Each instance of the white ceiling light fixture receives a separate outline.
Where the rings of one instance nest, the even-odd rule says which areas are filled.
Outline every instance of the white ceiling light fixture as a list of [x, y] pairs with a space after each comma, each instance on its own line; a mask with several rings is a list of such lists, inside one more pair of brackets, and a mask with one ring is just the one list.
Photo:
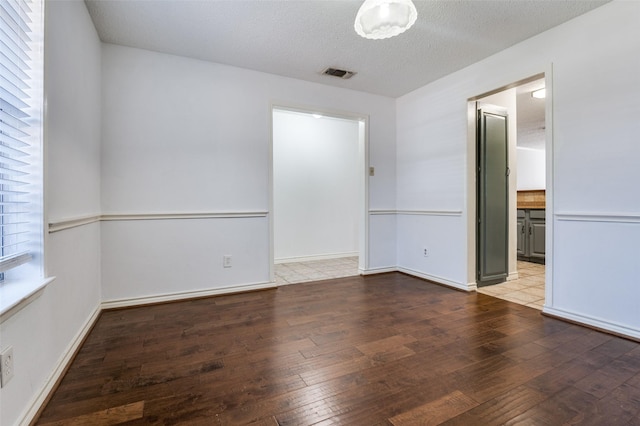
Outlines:
[[546, 89], [544, 88], [537, 90], [531, 92], [531, 95], [533, 98], [542, 99], [546, 97]]
[[368, 39], [386, 39], [401, 34], [411, 27], [415, 22], [417, 18], [417, 10], [411, 0], [365, 0], [358, 12], [355, 20], [354, 27], [357, 34]]

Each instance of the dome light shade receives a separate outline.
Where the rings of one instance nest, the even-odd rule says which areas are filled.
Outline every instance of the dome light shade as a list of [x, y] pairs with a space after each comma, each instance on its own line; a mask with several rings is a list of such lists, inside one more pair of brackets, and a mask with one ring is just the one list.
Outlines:
[[355, 21], [354, 26], [356, 33], [361, 36], [368, 39], [383, 39], [392, 37], [402, 33], [411, 27], [415, 22], [417, 18], [417, 12], [415, 6], [411, 0], [365, 0], [358, 11]]

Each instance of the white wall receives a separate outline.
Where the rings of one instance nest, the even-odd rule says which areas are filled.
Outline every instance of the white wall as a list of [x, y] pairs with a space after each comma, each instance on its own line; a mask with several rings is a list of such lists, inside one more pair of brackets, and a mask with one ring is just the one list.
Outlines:
[[283, 110], [274, 110], [273, 118], [274, 240], [276, 261], [289, 259], [347, 255], [358, 251], [358, 231], [360, 183], [360, 175], [365, 172], [359, 167], [359, 121], [328, 117], [316, 118], [310, 115]]
[[533, 148], [518, 147], [517, 152], [517, 190], [541, 190], [546, 189], [546, 155], [545, 150], [531, 149]]
[[[94, 214], [100, 211], [100, 165], [99, 154], [100, 132], [100, 81], [101, 75], [100, 42], [83, 2], [47, 2], [45, 26], [45, 95], [47, 103], [45, 125], [46, 216], [52, 221]], [[50, 234], [45, 249], [47, 274], [58, 278], [47, 286], [42, 295], [0, 325], [3, 347], [13, 346], [15, 376], [0, 392], [0, 425], [11, 425], [28, 415], [34, 414], [46, 393], [46, 388], [52, 375], [91, 316], [95, 313], [100, 301], [100, 232], [98, 223]]]
[[[269, 220], [271, 104], [290, 105], [368, 115], [370, 119], [370, 163], [376, 166], [377, 174], [369, 180], [369, 199], [371, 209], [395, 209], [395, 104], [393, 99], [216, 64], [131, 48], [105, 44], [103, 48], [103, 120], [102, 169], [102, 206], [104, 212], [122, 220], [122, 214], [141, 214], [136, 221], [117, 220], [103, 224], [102, 259], [103, 297], [108, 301], [165, 294], [190, 292], [266, 283], [270, 281], [269, 248]], [[187, 219], [194, 213], [225, 213], [235, 215], [247, 212], [256, 213], [254, 217], [225, 219]], [[376, 224], [369, 231], [374, 235], [395, 232], [390, 223]], [[149, 223], [150, 214], [180, 213], [177, 218]], [[394, 249], [371, 258], [386, 264], [395, 262]], [[222, 269], [222, 254], [233, 256], [234, 267]]]
[[[637, 160], [640, 156], [640, 144], [635, 143], [640, 132], [639, 109], [636, 95], [640, 87], [640, 28], [637, 24], [640, 8], [638, 2], [612, 2], [398, 99], [397, 103], [398, 209], [462, 212], [448, 216], [424, 215], [417, 224], [399, 216], [398, 235], [399, 252], [406, 249], [420, 232], [420, 241], [431, 245], [433, 256], [418, 267], [423, 275], [441, 276], [460, 286], [467, 285], [467, 230], [472, 231], [465, 219], [474, 207], [467, 204], [467, 192], [473, 189], [468, 183], [467, 99], [550, 69], [552, 63], [552, 116], [553, 148], [549, 154], [553, 160], [552, 210], [547, 212], [548, 226], [553, 228], [553, 243], [546, 252], [551, 253], [548, 265], [546, 312], [640, 337], [637, 246], [634, 242], [640, 238], [640, 197], [635, 196], [640, 176]], [[399, 255], [400, 266], [410, 261]], [[603, 258], [603, 247], [607, 247], [608, 254]]]

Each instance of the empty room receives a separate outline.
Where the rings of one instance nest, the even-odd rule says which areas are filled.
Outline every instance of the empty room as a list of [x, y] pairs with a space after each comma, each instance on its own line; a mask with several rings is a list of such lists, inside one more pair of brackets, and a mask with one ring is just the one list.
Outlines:
[[245, 0], [0, 0], [0, 425], [188, 424], [193, 425], [449, 425], [558, 424], [640, 425], [640, 115], [640, 1]]

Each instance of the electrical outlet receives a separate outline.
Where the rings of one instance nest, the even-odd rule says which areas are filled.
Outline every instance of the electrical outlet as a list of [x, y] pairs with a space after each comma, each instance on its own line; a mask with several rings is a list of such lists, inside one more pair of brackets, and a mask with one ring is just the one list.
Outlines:
[[1, 380], [0, 386], [3, 387], [10, 381], [14, 374], [14, 368], [13, 349], [14, 348], [10, 347], [0, 354], [0, 360]]
[[429, 255], [429, 250], [426, 248], [424, 248], [423, 251], [423, 255], [424, 257], [428, 257]]
[[232, 267], [232, 256], [230, 255], [224, 255], [223, 258], [223, 266], [224, 268], [228, 268]]

